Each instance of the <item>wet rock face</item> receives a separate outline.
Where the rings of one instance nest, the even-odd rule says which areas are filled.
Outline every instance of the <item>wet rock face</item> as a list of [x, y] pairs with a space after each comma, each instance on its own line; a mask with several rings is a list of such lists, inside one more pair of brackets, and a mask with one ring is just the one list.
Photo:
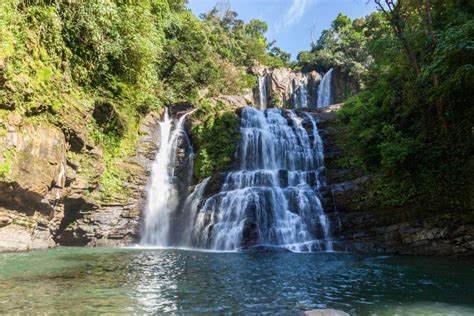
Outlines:
[[[321, 76], [315, 71], [305, 74], [293, 70], [288, 68], [276, 68], [272, 69], [259, 65], [250, 68], [250, 72], [256, 76], [265, 78], [265, 83], [268, 93], [268, 99], [267, 101], [268, 107], [293, 108], [295, 107], [295, 100], [297, 91], [302, 83], [305, 86], [307, 95], [308, 106], [315, 105], [317, 98], [317, 88], [321, 80]], [[253, 91], [254, 99], [254, 104], [258, 104], [260, 96], [258, 87]]]
[[0, 179], [0, 251], [17, 251], [52, 247], [57, 244], [74, 246], [113, 245], [121, 245], [130, 244], [138, 238], [139, 223], [150, 166], [154, 158], [157, 147], [157, 123], [160, 115], [152, 113], [141, 120], [139, 145], [137, 155], [124, 160], [121, 166], [129, 176], [125, 186], [129, 193], [126, 197], [120, 196], [112, 196], [106, 201], [99, 200], [95, 194], [99, 188], [99, 181], [104, 169], [104, 162], [101, 149], [90, 145], [74, 115], [67, 119], [62, 129], [42, 124], [25, 124], [20, 116], [12, 111], [7, 119], [0, 122], [6, 129], [6, 133], [0, 133], [0, 165], [9, 167]]
[[247, 209], [245, 210], [246, 218], [242, 232], [242, 236], [241, 245], [243, 248], [247, 248], [252, 247], [260, 243], [259, 230], [257, 224], [257, 206], [254, 201], [247, 205]]
[[373, 179], [372, 175], [361, 174], [352, 170], [341, 169], [336, 162], [343, 154], [336, 141], [339, 132], [335, 113], [340, 106], [336, 105], [328, 109], [312, 111], [319, 117], [318, 129], [324, 143], [327, 187], [322, 188], [325, 210], [330, 213], [332, 228], [336, 241], [334, 245], [335, 250], [362, 252], [425, 255], [451, 255], [474, 256], [474, 210], [455, 211], [451, 210], [437, 211], [430, 210], [429, 205], [422, 207], [407, 206], [401, 207], [380, 207], [367, 193], [367, 187]]
[[359, 92], [361, 88], [358, 82], [346, 73], [339, 67], [334, 67], [332, 84], [334, 99], [335, 103], [339, 103], [344, 102], [349, 98]]
[[[68, 174], [71, 178], [71, 184], [68, 188], [69, 194], [65, 200], [65, 212], [59, 228], [55, 233], [55, 240], [59, 245], [78, 246], [119, 246], [128, 245], [137, 241], [139, 236], [140, 219], [146, 197], [146, 189], [151, 167], [158, 148], [158, 122], [160, 118], [159, 114], [153, 112], [141, 119], [139, 129], [140, 137], [138, 143], [137, 155], [124, 161], [120, 167], [127, 171], [129, 176], [125, 186], [128, 193], [126, 197], [120, 195], [110, 197], [107, 201], [103, 201], [85, 198], [89, 192], [93, 192], [98, 189], [97, 183], [89, 177], [84, 177], [78, 169], [72, 163]], [[102, 172], [97, 172], [97, 180]]]
[[192, 155], [193, 153], [191, 140], [189, 136], [183, 134], [178, 137], [175, 161], [175, 167], [174, 176], [175, 176], [173, 180], [176, 184], [179, 191], [179, 196], [187, 196], [188, 191], [188, 187], [192, 184], [193, 176], [193, 162]]
[[61, 200], [66, 179], [65, 175], [66, 157], [66, 141], [61, 131], [54, 127], [43, 125], [34, 126], [23, 122], [21, 116], [12, 111], [4, 124], [7, 130], [6, 134], [0, 137], [0, 163], [9, 168], [0, 180], [0, 251], [11, 251], [50, 247], [54, 245], [51, 232], [55, 227], [55, 221], [62, 211]]

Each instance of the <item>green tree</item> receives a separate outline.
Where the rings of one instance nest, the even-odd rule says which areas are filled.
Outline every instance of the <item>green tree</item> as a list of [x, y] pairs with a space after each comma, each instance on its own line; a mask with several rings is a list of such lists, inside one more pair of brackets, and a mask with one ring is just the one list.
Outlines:
[[383, 175], [377, 190], [383, 203], [392, 204], [414, 203], [418, 201], [427, 201], [439, 207], [464, 207], [472, 202], [473, 142], [472, 128], [474, 117], [471, 102], [474, 78], [474, 23], [474, 3], [467, 1], [452, 1], [430, 0], [408, 1], [376, 1], [381, 11], [365, 19], [369, 22], [375, 16], [391, 28], [381, 34], [378, 30], [374, 36], [367, 39], [367, 49], [373, 60], [368, 71], [365, 90], [346, 104], [339, 115], [348, 128], [343, 138], [347, 150], [352, 153], [352, 164]]
[[369, 51], [368, 46], [370, 39], [382, 33], [385, 28], [384, 24], [381, 20], [381, 15], [377, 14], [361, 19], [352, 20], [343, 14], [339, 14], [331, 24], [331, 28], [324, 30], [317, 42], [312, 44], [312, 49], [308, 52], [301, 52], [298, 56], [298, 63], [304, 72], [308, 72], [314, 70], [324, 73], [333, 67], [339, 67], [342, 72], [361, 87], [362, 87], [366, 79], [369, 68], [372, 62], [372, 57]]

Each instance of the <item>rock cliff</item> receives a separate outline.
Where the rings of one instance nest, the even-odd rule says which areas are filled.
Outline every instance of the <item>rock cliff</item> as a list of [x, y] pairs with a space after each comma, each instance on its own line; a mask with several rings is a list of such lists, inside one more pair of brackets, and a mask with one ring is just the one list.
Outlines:
[[336, 113], [340, 105], [334, 105], [327, 109], [317, 110], [319, 132], [324, 142], [327, 183], [325, 189], [325, 210], [331, 214], [333, 233], [337, 241], [335, 245], [336, 250], [375, 253], [411, 254], [422, 255], [451, 255], [474, 256], [474, 210], [436, 210], [431, 205], [394, 207], [383, 207], [374, 202], [368, 193], [368, 188], [375, 175], [368, 175], [338, 167], [337, 161], [344, 154], [340, 149], [337, 142], [339, 130]]
[[137, 238], [142, 203], [150, 165], [153, 160], [157, 145], [156, 138], [158, 114], [152, 113], [142, 119], [140, 125], [140, 136], [137, 154], [122, 160], [120, 168], [127, 171], [126, 194], [112, 194], [106, 197], [100, 195], [99, 179], [104, 169], [104, 160], [101, 149], [90, 144], [83, 131], [84, 125], [72, 121], [80, 116], [76, 113], [66, 120], [62, 129], [40, 122], [27, 122], [18, 114], [11, 112], [0, 123], [6, 132], [0, 133], [0, 164], [2, 172], [0, 180], [0, 251], [15, 251], [53, 247], [57, 244], [81, 246], [88, 245], [120, 245], [130, 243]]
[[[268, 107], [292, 108], [309, 107], [316, 107], [317, 91], [321, 77], [318, 73], [314, 71], [306, 74], [287, 68], [269, 68], [259, 65], [251, 68], [249, 72], [260, 78], [264, 78], [264, 82], [267, 92], [267, 101]], [[254, 89], [254, 96], [255, 104], [258, 104], [260, 99], [260, 92], [258, 87]]]
[[[264, 79], [263, 83], [266, 89], [267, 107], [294, 108], [300, 108], [305, 107], [312, 108], [316, 108], [318, 96], [318, 88], [323, 76], [315, 71], [307, 73], [298, 72], [288, 68], [269, 68], [259, 65], [250, 68], [250, 73], [258, 77]], [[335, 103], [339, 103], [343, 102], [360, 91], [359, 83], [352, 78], [339, 67], [334, 67], [332, 78], [331, 87]], [[254, 104], [259, 105], [261, 89], [257, 87], [253, 90], [254, 98]]]
[[24, 122], [21, 117], [12, 112], [3, 123], [6, 128], [6, 133], [0, 137], [0, 154], [4, 180], [0, 182], [0, 251], [21, 250], [50, 247], [54, 245], [51, 232], [57, 228], [63, 209], [61, 201], [64, 193], [66, 160], [66, 143], [65, 138], [61, 131], [54, 127], [42, 124], [34, 125]]

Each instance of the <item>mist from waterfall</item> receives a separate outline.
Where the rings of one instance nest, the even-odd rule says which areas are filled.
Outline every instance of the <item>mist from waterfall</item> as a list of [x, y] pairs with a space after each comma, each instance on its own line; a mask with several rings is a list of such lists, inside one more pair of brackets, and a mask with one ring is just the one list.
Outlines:
[[179, 204], [180, 198], [175, 180], [175, 174], [177, 150], [180, 138], [183, 138], [188, 149], [192, 152], [192, 146], [187, 134], [184, 129], [184, 122], [187, 114], [183, 115], [176, 123], [169, 116], [168, 110], [166, 107], [163, 118], [163, 121], [159, 123], [159, 129], [160, 133], [159, 142], [159, 149], [153, 162], [150, 183], [147, 192], [147, 201], [145, 211], [145, 215], [142, 227], [142, 235], [141, 244], [149, 246], [159, 246], [163, 247], [171, 245], [170, 236], [171, 219]]
[[320, 83], [317, 94], [317, 108], [323, 108], [328, 106], [332, 104], [333, 103], [332, 84], [332, 78], [333, 68], [331, 68], [323, 77]]
[[[193, 205], [200, 205], [191, 212], [193, 223], [189, 230], [189, 246], [223, 251], [232, 251], [261, 245], [282, 247], [294, 251], [331, 251], [330, 226], [321, 203], [319, 190], [321, 186], [320, 173], [324, 168], [322, 143], [318, 133], [315, 119], [307, 113], [276, 109], [269, 109], [263, 112], [247, 106], [241, 112], [241, 139], [239, 147], [239, 170], [228, 173], [223, 182], [219, 192], [199, 201], [195, 201]], [[303, 124], [311, 125], [304, 128]], [[307, 128], [313, 132], [308, 133]]]

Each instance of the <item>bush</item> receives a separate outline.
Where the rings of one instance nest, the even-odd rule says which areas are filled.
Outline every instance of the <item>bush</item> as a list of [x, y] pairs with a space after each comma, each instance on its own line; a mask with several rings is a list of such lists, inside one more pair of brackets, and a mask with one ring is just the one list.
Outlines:
[[233, 160], [240, 137], [239, 126], [239, 119], [233, 110], [223, 109], [223, 104], [218, 102], [215, 108], [208, 102], [204, 102], [197, 114], [198, 119], [194, 122], [192, 130], [192, 136], [197, 148], [194, 171], [195, 177], [199, 181], [216, 173], [227, 171], [230, 167]]

